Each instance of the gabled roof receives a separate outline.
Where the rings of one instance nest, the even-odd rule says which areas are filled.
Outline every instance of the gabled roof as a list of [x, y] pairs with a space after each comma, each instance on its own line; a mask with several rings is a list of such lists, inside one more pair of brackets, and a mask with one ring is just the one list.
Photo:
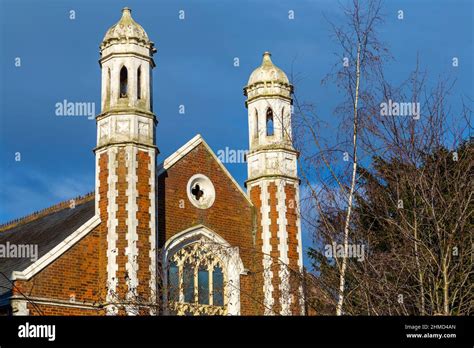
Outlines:
[[[95, 204], [94, 197], [92, 194], [88, 199], [72, 208], [67, 205], [59, 210], [54, 210], [50, 213], [39, 217], [25, 223], [20, 223], [11, 228], [0, 232], [0, 245], [8, 246], [29, 245], [38, 245], [38, 251], [37, 260], [29, 258], [5, 258], [0, 261], [0, 271], [6, 276], [0, 275], [0, 297], [11, 290], [11, 282], [4, 277], [10, 278], [13, 271], [20, 272], [25, 270], [34, 265], [47, 265], [46, 261], [49, 262], [64, 251], [59, 252], [57, 248], [76, 232], [88, 221], [94, 217], [95, 209]], [[70, 245], [74, 244], [71, 240]]]
[[168, 157], [158, 166], [157, 171], [157, 176], [161, 175], [178, 162], [199, 145], [202, 144], [217, 162], [223, 171], [229, 178], [249, 203], [249, 204], [253, 206], [253, 204], [245, 192], [233, 177], [231, 174], [219, 159], [209, 145], [205, 141], [200, 134], [198, 134], [195, 136], [184, 145]]

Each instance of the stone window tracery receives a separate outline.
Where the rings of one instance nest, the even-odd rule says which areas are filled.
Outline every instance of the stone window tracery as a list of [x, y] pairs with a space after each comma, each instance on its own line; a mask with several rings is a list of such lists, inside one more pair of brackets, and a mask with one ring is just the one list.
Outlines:
[[176, 234], [166, 241], [162, 254], [163, 284], [163, 298], [165, 305], [165, 313], [173, 315], [240, 315], [240, 285], [241, 275], [246, 274], [246, 270], [239, 254], [239, 247], [231, 245], [217, 233], [200, 224], [189, 228]]
[[200, 239], [199, 241], [189, 244], [180, 249], [170, 256], [168, 260], [168, 295], [169, 303], [168, 305], [170, 314], [181, 315], [227, 315], [226, 300], [226, 291], [225, 286], [227, 277], [224, 264], [219, 256], [218, 248]]
[[210, 208], [213, 204], [215, 200], [215, 190], [214, 186], [211, 181], [208, 177], [202, 174], [194, 174], [189, 180], [187, 184], [187, 192], [188, 198], [192, 204], [196, 207], [200, 209], [206, 209]]

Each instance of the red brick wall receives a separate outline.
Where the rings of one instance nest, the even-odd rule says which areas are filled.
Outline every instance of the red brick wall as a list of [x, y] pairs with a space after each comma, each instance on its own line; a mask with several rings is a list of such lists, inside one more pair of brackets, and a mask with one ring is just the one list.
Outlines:
[[262, 250], [263, 244], [261, 218], [262, 220], [261, 212], [261, 208], [262, 204], [261, 199], [261, 186], [254, 186], [250, 189], [249, 194], [250, 198], [254, 205], [255, 209], [255, 218], [256, 228], [255, 245], [256, 251], [253, 256], [254, 271], [254, 297], [257, 304], [256, 312], [259, 314], [263, 314], [265, 309], [263, 305], [264, 301], [263, 283], [264, 283], [263, 273], [264, 269], [263, 264], [263, 255]]
[[[252, 206], [223, 171], [204, 145], [200, 144], [158, 178], [158, 216], [159, 248], [163, 247], [166, 241], [179, 232], [199, 224], [204, 225], [218, 234], [233, 246], [238, 246], [244, 267], [252, 271], [255, 267], [255, 251], [253, 237], [253, 210]], [[200, 173], [209, 177], [213, 184], [216, 192], [215, 203], [208, 209], [198, 209], [189, 200], [186, 192], [188, 180], [196, 173]], [[255, 299], [255, 291], [258, 287], [253, 275], [241, 276], [241, 311], [243, 315], [256, 314], [260, 305]]]
[[[99, 301], [99, 297], [103, 290], [99, 281], [98, 262], [99, 256], [99, 242], [101, 234], [99, 226], [97, 227], [61, 256], [36, 275], [27, 281], [19, 280], [15, 281], [15, 286], [26, 296], [61, 300], [66, 301], [70, 300], [71, 295], [74, 295], [76, 303], [91, 303]], [[65, 307], [59, 307], [55, 310], [55, 314], [62, 315], [67, 315], [69, 309]], [[22, 297], [19, 291], [14, 288], [13, 295]], [[33, 309], [29, 304], [29, 309]]]
[[107, 224], [108, 214], [107, 210], [108, 204], [108, 178], [109, 174], [108, 169], [108, 162], [109, 158], [108, 153], [105, 152], [100, 155], [98, 163], [99, 169], [99, 201], [98, 205], [101, 222], [97, 228], [100, 236], [98, 242], [98, 268], [97, 266], [99, 289], [99, 299], [106, 299], [107, 290], [106, 286], [107, 280], [107, 238], [108, 228]]
[[[149, 254], [151, 249], [150, 242], [150, 217], [149, 209], [151, 204], [149, 195], [151, 190], [150, 181], [150, 176], [151, 174], [149, 169], [150, 157], [148, 153], [143, 151], [138, 151], [136, 159], [138, 163], [137, 170], [137, 189], [138, 193], [137, 202], [138, 207], [137, 216], [138, 224], [137, 229], [138, 237], [138, 241], [137, 245], [138, 249], [138, 279], [139, 283], [138, 288], [138, 294], [140, 298], [149, 299], [151, 294], [149, 285], [151, 276], [150, 271], [150, 258]], [[144, 314], [149, 314], [149, 311], [141, 313]]]
[[104, 310], [102, 309], [90, 309], [69, 307], [41, 304], [37, 304], [35, 306], [28, 304], [29, 315], [38, 315], [61, 316], [92, 316], [105, 315]]
[[268, 185], [268, 192], [269, 196], [268, 203], [270, 210], [269, 214], [270, 224], [269, 228], [270, 232], [270, 240], [271, 250], [270, 255], [272, 263], [271, 265], [273, 290], [272, 295], [274, 302], [272, 309], [274, 313], [280, 313], [281, 309], [280, 300], [280, 289], [279, 287], [281, 282], [279, 274], [280, 268], [280, 252], [279, 248], [280, 240], [278, 233], [279, 228], [278, 223], [279, 214], [277, 210], [278, 201], [277, 198], [277, 185], [273, 182]]
[[[290, 310], [294, 314], [300, 314], [300, 308], [298, 302], [300, 298], [299, 288], [301, 284], [298, 264], [299, 258], [298, 243], [297, 212], [298, 202], [296, 202], [296, 190], [294, 184], [286, 184], [284, 188], [286, 199], [285, 204], [287, 209], [286, 214], [288, 238], [288, 246], [290, 295], [293, 300]], [[280, 296], [281, 296], [280, 286], [281, 280], [279, 274], [281, 262], [279, 248], [280, 239], [278, 236], [278, 222], [279, 216], [277, 208], [279, 203], [278, 201], [277, 188], [276, 183], [270, 182], [267, 189], [268, 193], [268, 201], [266, 202], [270, 209], [269, 213], [270, 227], [269, 225], [272, 266], [271, 264], [273, 292], [272, 295], [274, 302], [272, 309], [275, 314], [279, 314], [281, 310]], [[257, 212], [258, 230], [256, 241], [257, 248], [261, 251], [263, 243], [262, 237], [261, 216], [261, 186], [253, 186], [250, 191], [250, 197], [254, 205]], [[259, 260], [261, 267], [260, 278], [258, 283], [263, 285], [263, 252]], [[263, 299], [263, 289], [259, 290]]]
[[[128, 171], [125, 160], [126, 153], [124, 148], [120, 148], [117, 153], [117, 165], [116, 169], [117, 181], [116, 186], [117, 194], [116, 201], [117, 207], [116, 216], [117, 220], [116, 233], [117, 234], [116, 247], [117, 252], [116, 256], [116, 260], [118, 268], [116, 274], [117, 280], [116, 297], [116, 301], [120, 301], [124, 299], [128, 290], [127, 280], [129, 276], [126, 269], [126, 265], [128, 257], [126, 253], [126, 249], [128, 242], [126, 239], [126, 235], [128, 231], [128, 227], [127, 223], [128, 213], [126, 206], [128, 202], [128, 198], [126, 194], [128, 184], [126, 178]], [[119, 315], [125, 315], [123, 308], [119, 310]]]
[[[141, 302], [147, 302], [150, 298], [150, 289], [149, 285], [151, 276], [150, 271], [150, 259], [149, 255], [150, 249], [150, 215], [149, 211], [151, 203], [149, 195], [151, 190], [150, 181], [150, 177], [151, 173], [149, 167], [151, 159], [148, 152], [138, 150], [136, 156], [137, 166], [136, 170], [137, 182], [136, 186], [137, 194], [136, 200], [137, 210], [135, 218], [137, 219], [137, 231], [138, 238], [137, 242], [138, 256], [136, 260], [138, 266], [136, 270], [138, 279], [137, 296], [134, 300]], [[117, 247], [117, 257], [116, 261], [118, 266], [117, 275], [118, 280], [116, 297], [117, 301], [126, 300], [128, 289], [127, 281], [129, 277], [126, 267], [127, 263], [132, 256], [126, 253], [129, 242], [126, 237], [128, 232], [128, 221], [129, 217], [127, 207], [129, 200], [127, 193], [128, 188], [130, 184], [127, 180], [128, 170], [126, 158], [127, 154], [125, 148], [119, 148], [117, 156], [117, 166], [116, 170], [117, 180], [117, 211], [116, 215], [118, 222], [116, 230], [117, 236], [116, 249]], [[145, 309], [140, 309], [140, 314], [149, 314], [149, 311]], [[124, 315], [125, 313], [123, 309], [119, 309], [119, 315]]]
[[288, 251], [290, 274], [290, 295], [291, 293], [295, 301], [292, 301], [291, 310], [293, 314], [300, 314], [300, 309], [298, 301], [300, 299], [299, 288], [301, 284], [299, 276], [299, 268], [298, 264], [299, 256], [298, 241], [297, 237], [298, 233], [297, 222], [297, 212], [296, 191], [294, 185], [287, 184], [285, 187], [287, 213], [286, 213], [288, 237]]

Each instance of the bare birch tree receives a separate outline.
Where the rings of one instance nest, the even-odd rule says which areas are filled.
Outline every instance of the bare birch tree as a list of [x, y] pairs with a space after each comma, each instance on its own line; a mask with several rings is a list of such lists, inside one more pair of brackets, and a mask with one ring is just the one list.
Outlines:
[[[453, 114], [448, 99], [453, 83], [446, 78], [430, 89], [426, 76], [417, 63], [413, 72], [399, 87], [386, 81], [382, 63], [391, 57], [377, 39], [376, 27], [382, 23], [379, 2], [371, 1], [362, 9], [358, 1], [353, 1], [352, 8], [344, 10], [348, 23], [340, 27], [331, 24], [342, 53], [337, 57], [340, 63], [326, 81], [334, 80], [347, 98], [335, 111], [341, 117], [336, 128], [319, 118], [314, 106], [295, 99], [298, 147], [301, 152], [300, 171], [306, 192], [302, 214], [306, 227], [314, 232], [315, 244], [311, 253], [315, 268], [314, 287], [321, 298], [313, 302], [317, 314], [413, 315], [456, 315], [472, 313], [472, 187], [472, 143], [467, 137], [471, 112], [467, 106], [453, 106], [458, 110]], [[361, 259], [347, 256], [353, 246], [363, 246], [366, 252]], [[342, 246], [342, 254], [327, 256], [324, 249], [332, 245]], [[339, 137], [327, 140], [320, 130], [329, 128]], [[407, 114], [390, 112], [408, 110]], [[351, 161], [341, 161], [341, 155]]]

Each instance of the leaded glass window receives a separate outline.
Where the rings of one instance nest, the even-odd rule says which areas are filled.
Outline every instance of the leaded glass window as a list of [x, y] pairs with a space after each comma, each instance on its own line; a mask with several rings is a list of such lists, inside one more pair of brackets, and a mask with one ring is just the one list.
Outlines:
[[226, 276], [224, 266], [219, 256], [219, 249], [203, 241], [199, 241], [185, 246], [169, 256], [168, 263], [168, 305], [170, 314], [185, 315], [226, 315], [226, 305], [225, 282]]

